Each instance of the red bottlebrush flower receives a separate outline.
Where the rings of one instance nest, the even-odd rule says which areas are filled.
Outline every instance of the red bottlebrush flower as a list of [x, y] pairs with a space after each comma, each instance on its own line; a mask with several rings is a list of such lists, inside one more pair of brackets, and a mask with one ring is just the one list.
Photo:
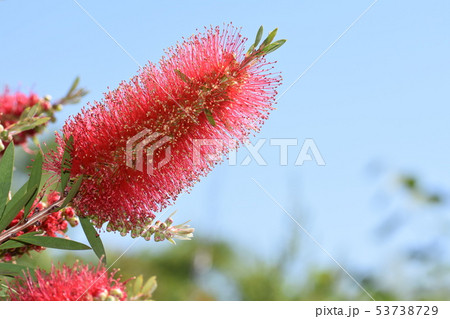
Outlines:
[[[48, 156], [47, 169], [59, 175], [65, 141], [73, 135], [72, 168], [71, 177], [83, 174], [85, 179], [72, 204], [81, 215], [90, 217], [98, 227], [109, 221], [107, 229], [125, 234], [132, 230], [136, 231], [149, 225], [154, 220], [154, 214], [173, 202], [182, 191], [190, 188], [216, 164], [204, 158], [194, 159], [195, 141], [201, 139], [242, 141], [253, 131], [258, 131], [272, 108], [277, 87], [281, 80], [279, 75], [270, 73], [271, 63], [267, 63], [259, 50], [245, 55], [243, 46], [246, 41], [233, 26], [221, 31], [219, 27], [207, 29], [205, 33], [195, 35], [168, 50], [157, 66], [150, 64], [144, 67], [128, 82], [122, 82], [117, 89], [106, 93], [103, 100], [95, 102], [65, 123], [62, 137], [56, 135], [60, 150]], [[127, 166], [127, 142], [133, 141], [147, 144], [145, 132], [158, 134], [165, 137], [164, 147], [154, 147], [153, 161], [146, 164], [154, 167], [152, 174]], [[225, 155], [234, 144], [225, 142], [222, 149], [216, 150], [219, 155]], [[135, 150], [132, 154], [134, 160], [139, 161], [140, 152]], [[171, 150], [171, 158], [167, 161], [167, 149]], [[147, 157], [152, 155], [148, 148]]]
[[[21, 92], [11, 93], [7, 87], [1, 95], [0, 93], [0, 124], [6, 129], [15, 124], [19, 121], [20, 117], [26, 108], [31, 107], [39, 103], [44, 111], [49, 109], [51, 105], [48, 99], [40, 98], [37, 94], [33, 93], [27, 95]], [[23, 145], [26, 143], [26, 139], [33, 136], [41, 130], [40, 126], [35, 128], [36, 129], [27, 130], [13, 136], [13, 140], [16, 145]], [[4, 146], [6, 147], [8, 143], [3, 141]]]
[[[67, 229], [68, 225], [75, 226], [78, 224], [78, 220], [75, 215], [73, 208], [67, 207], [60, 211], [54, 212], [49, 215], [42, 220], [37, 222], [21, 231], [17, 232], [13, 237], [17, 237], [27, 233], [40, 231], [45, 236], [55, 237], [59, 235], [64, 235]], [[45, 249], [44, 247], [33, 245], [27, 245], [22, 247], [0, 250], [0, 261], [10, 261], [32, 251], [41, 251]], [[47, 202], [40, 202], [36, 200], [30, 213], [28, 218], [51, 205], [58, 200], [60, 196], [58, 192], [52, 192], [47, 197]], [[3, 232], [7, 231], [12, 227], [23, 221], [24, 210], [21, 210], [18, 215], [14, 218], [8, 226]]]
[[51, 272], [47, 272], [39, 269], [35, 271], [35, 280], [31, 277], [29, 273], [21, 277], [17, 277], [10, 283], [8, 292], [11, 300], [16, 301], [93, 301], [114, 300], [118, 301], [126, 300], [127, 296], [125, 289], [126, 282], [122, 282], [120, 277], [114, 280], [115, 271], [111, 273], [107, 273], [105, 268], [102, 263], [95, 267], [76, 262], [71, 268], [63, 264], [61, 270], [52, 265]]

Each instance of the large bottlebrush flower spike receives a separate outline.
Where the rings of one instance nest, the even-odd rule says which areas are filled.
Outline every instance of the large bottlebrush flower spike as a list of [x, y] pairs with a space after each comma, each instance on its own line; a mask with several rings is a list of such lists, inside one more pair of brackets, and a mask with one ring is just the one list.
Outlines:
[[121, 281], [121, 278], [114, 279], [115, 272], [108, 273], [102, 263], [99, 263], [97, 267], [86, 265], [77, 262], [71, 267], [63, 265], [61, 269], [52, 266], [51, 271], [47, 272], [39, 269], [35, 271], [35, 279], [28, 273], [21, 277], [16, 277], [9, 285], [9, 295], [11, 300], [16, 301], [81, 301], [126, 300], [127, 296], [125, 288], [126, 282]]
[[[158, 66], [149, 64], [142, 68], [137, 75], [127, 82], [122, 82], [117, 89], [106, 93], [103, 100], [95, 102], [65, 123], [62, 137], [56, 137], [60, 149], [48, 157], [47, 169], [59, 174], [61, 167], [64, 147], [69, 137], [73, 136], [71, 172], [71, 178], [83, 174], [84, 180], [73, 204], [79, 213], [92, 219], [97, 228], [108, 221], [107, 230], [138, 233], [143, 229], [148, 229], [156, 214], [173, 201], [181, 192], [190, 188], [202, 176], [206, 175], [216, 163], [212, 162], [206, 157], [194, 158], [195, 140], [235, 140], [240, 143], [253, 132], [258, 131], [272, 109], [277, 88], [281, 80], [278, 74], [270, 73], [271, 63], [265, 62], [265, 55], [275, 50], [283, 44], [285, 40], [273, 41], [276, 29], [258, 47], [262, 34], [262, 27], [258, 33], [257, 39], [248, 52], [243, 51], [245, 40], [232, 25], [222, 30], [217, 27], [191, 37], [167, 51]], [[142, 145], [147, 147], [147, 160], [133, 168], [126, 164], [142, 161]], [[222, 149], [215, 151], [222, 155], [227, 153], [234, 144], [225, 142]], [[138, 147], [130, 148], [130, 142], [137, 143]], [[208, 146], [201, 150], [208, 152]], [[148, 231], [141, 236], [148, 237]]]

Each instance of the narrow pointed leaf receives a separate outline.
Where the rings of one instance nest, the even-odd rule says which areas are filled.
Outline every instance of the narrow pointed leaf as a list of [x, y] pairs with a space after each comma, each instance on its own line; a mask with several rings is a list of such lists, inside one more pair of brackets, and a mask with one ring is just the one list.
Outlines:
[[254, 44], [254, 48], [255, 47], [260, 43], [263, 33], [263, 27], [262, 24], [258, 30]]
[[[37, 188], [37, 194], [39, 191], [39, 187], [41, 183], [42, 173], [43, 156], [41, 152], [39, 151], [33, 163], [27, 189], [29, 191], [33, 188]], [[27, 217], [29, 215], [31, 207], [33, 203], [33, 201], [31, 201], [26, 205], [24, 213], [25, 211], [24, 217]]]
[[26, 244], [22, 242], [16, 240], [14, 239], [21, 238], [22, 238], [34, 236], [43, 232], [41, 231], [37, 231], [33, 232], [30, 232], [22, 235], [18, 237], [14, 237], [6, 242], [0, 245], [0, 250], [5, 249], [17, 248], [25, 246]]
[[157, 286], [156, 276], [152, 276], [144, 285], [142, 289], [142, 293], [147, 294], [145, 295], [150, 295], [156, 290]]
[[48, 122], [51, 118], [49, 117], [36, 117], [32, 118], [28, 118], [21, 121], [11, 126], [10, 131], [19, 132], [30, 130], [38, 126], [40, 126]]
[[271, 32], [269, 34], [262, 44], [261, 47], [262, 48], [263, 48], [272, 42], [275, 37], [277, 33], [278, 29], [277, 28], [275, 29]]
[[14, 161], [14, 145], [11, 141], [0, 160], [0, 219], [4, 211], [10, 189], [12, 180]]
[[273, 52], [282, 46], [286, 41], [285, 39], [281, 39], [283, 40], [279, 40], [266, 46], [262, 51], [263, 52], [266, 54]]
[[27, 118], [31, 118], [35, 116], [38, 110], [39, 104], [37, 104], [31, 107], [27, 107], [22, 113], [19, 119], [19, 122], [26, 119]]
[[77, 180], [73, 185], [70, 190], [62, 205], [62, 207], [64, 207], [68, 204], [70, 203], [77, 193], [81, 185], [83, 179], [83, 175], [80, 175]]
[[8, 240], [8, 241], [0, 245], [0, 250], [10, 249], [15, 248], [19, 248], [24, 246], [27, 244], [18, 241], [12, 240]]
[[27, 271], [27, 269], [31, 269], [32, 270], [33, 268], [26, 266], [16, 264], [8, 263], [0, 263], [0, 275], [7, 276], [13, 276], [22, 275], [23, 273], [23, 271]]
[[[7, 206], [14, 206], [27, 191], [28, 187], [28, 182], [26, 182], [12, 197], [12, 198], [7, 204]], [[1, 221], [1, 217], [0, 219]]]
[[72, 95], [72, 94], [75, 90], [77, 87], [79, 83], [80, 79], [81, 78], [77, 77], [76, 78], [73, 83], [68, 92], [67, 95], [68, 96]]
[[183, 73], [180, 70], [176, 69], [173, 71], [186, 83], [190, 83], [190, 79]]
[[41, 235], [45, 232], [42, 230], [38, 231], [36, 231], [23, 234], [17, 237], [13, 237], [12, 240], [15, 240], [19, 238], [31, 237], [39, 235]]
[[247, 55], [250, 55], [254, 50], [256, 46], [253, 44], [252, 44], [248, 50], [247, 53]]
[[133, 287], [133, 295], [136, 296], [140, 293], [142, 288], [143, 282], [143, 276], [141, 275], [139, 275], [135, 280]]
[[35, 187], [30, 190], [27, 190], [23, 195], [22, 193], [23, 191], [19, 193], [19, 192], [15, 194], [13, 198], [7, 205], [0, 221], [0, 232], [6, 228], [14, 218], [15, 218], [22, 208], [30, 202], [33, 202], [37, 192], [37, 188]]
[[212, 115], [211, 111], [207, 109], [205, 109], [204, 112], [206, 116], [208, 121], [212, 126], [216, 126], [216, 124], [213, 116]]
[[71, 155], [73, 148], [73, 140], [74, 142], [73, 136], [70, 136], [66, 141], [64, 151], [62, 158], [61, 173], [61, 194], [64, 194], [65, 189], [67, 185], [68, 181], [70, 177], [71, 167]]
[[24, 109], [19, 118], [19, 122], [20, 121], [24, 120], [27, 116], [31, 108], [32, 107], [28, 107]]
[[29, 110], [26, 117], [32, 118], [33, 117], [37, 114], [38, 110], [39, 104], [37, 104], [35, 105], [29, 109]]
[[21, 236], [14, 239], [14, 240], [38, 246], [43, 246], [43, 247], [60, 249], [69, 250], [88, 250], [92, 248], [82, 243], [71, 240], [66, 239], [57, 237], [39, 236], [27, 236], [21, 237]]
[[99, 235], [92, 224], [88, 218], [84, 217], [79, 217], [80, 222], [84, 232], [94, 252], [97, 256], [99, 259], [103, 256], [102, 262], [107, 263], [106, 259], [106, 255], [103, 244]]

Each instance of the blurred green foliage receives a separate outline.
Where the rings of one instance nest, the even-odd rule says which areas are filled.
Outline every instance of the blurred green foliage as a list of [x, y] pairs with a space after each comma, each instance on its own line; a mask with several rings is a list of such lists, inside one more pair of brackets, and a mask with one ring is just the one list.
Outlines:
[[[287, 271], [293, 260], [281, 257], [269, 262], [249, 254], [242, 256], [227, 243], [220, 241], [212, 242], [201, 237], [193, 241], [180, 243], [161, 252], [154, 254], [146, 250], [134, 253], [126, 254], [118, 259], [113, 268], [119, 268], [121, 276], [126, 279], [142, 274], [144, 278], [157, 277], [158, 287], [153, 295], [153, 300], [370, 300], [364, 292], [348, 287], [353, 285], [349, 277], [339, 269], [330, 268], [318, 269], [311, 268], [303, 279], [299, 278]], [[30, 257], [25, 257], [21, 259], [21, 264], [37, 265], [48, 270], [52, 258], [62, 263], [72, 264], [78, 257], [71, 253], [51, 257], [48, 252], [34, 254]], [[364, 283], [365, 288], [373, 293], [376, 300], [398, 300], [399, 296], [376, 289], [373, 279], [358, 278]], [[109, 261], [113, 262], [120, 256], [119, 252], [108, 255]], [[93, 257], [90, 262], [97, 263]]]

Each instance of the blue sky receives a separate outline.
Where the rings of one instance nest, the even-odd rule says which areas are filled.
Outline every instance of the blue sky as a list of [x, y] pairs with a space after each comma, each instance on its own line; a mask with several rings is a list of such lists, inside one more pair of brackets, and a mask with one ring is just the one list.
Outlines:
[[[253, 177], [320, 242], [335, 258], [352, 267], [370, 267], [395, 256], [400, 248], [412, 243], [431, 243], [446, 211], [440, 209], [438, 214], [424, 208], [408, 217], [412, 221], [388, 244], [379, 245], [372, 233], [382, 219], [394, 211], [403, 211], [406, 204], [401, 200], [385, 203], [379, 200], [378, 194], [395, 194], [394, 176], [400, 172], [416, 173], [429, 186], [444, 192], [450, 188], [448, 128], [450, 93], [449, 1], [395, 1], [379, 0], [280, 100], [257, 138], [298, 138], [301, 144], [306, 138], [313, 138], [327, 165], [319, 167], [310, 161], [296, 168], [293, 164], [301, 146], [291, 147], [288, 166], [279, 166], [277, 148], [266, 144], [261, 151], [269, 165], [230, 166], [225, 163], [217, 168], [188, 194], [181, 196], [175, 207], [178, 220], [190, 219], [199, 234], [230, 239], [241, 251], [253, 250], [269, 259], [286, 243], [293, 225], [291, 219], [253, 182]], [[79, 3], [142, 65], [149, 61], [157, 62], [166, 48], [203, 27], [231, 22], [242, 27], [242, 34], [252, 40], [259, 26], [264, 25], [266, 32], [278, 26], [278, 37], [288, 39], [286, 45], [271, 55], [268, 60], [277, 60], [276, 70], [281, 71], [284, 79], [280, 92], [288, 88], [311, 64], [373, 1], [174, 1], [170, 2], [142, 1], [84, 1]], [[72, 1], [19, 1], [0, 1], [0, 86], [9, 85], [12, 89], [33, 90], [42, 95], [63, 96], [74, 77], [81, 76], [81, 84], [91, 92], [80, 104], [68, 107], [60, 114], [58, 122], [49, 127], [49, 135], [60, 128], [67, 117], [78, 112], [85, 103], [101, 98], [104, 92], [134, 75], [139, 67]], [[330, 261], [311, 240], [301, 232], [303, 252], [326, 263]], [[106, 235], [106, 247], [126, 247], [134, 241], [116, 235]], [[142, 241], [133, 246], [155, 249], [155, 244]], [[375, 166], [379, 175], [368, 174]], [[73, 233], [74, 239], [82, 239], [81, 234]]]

